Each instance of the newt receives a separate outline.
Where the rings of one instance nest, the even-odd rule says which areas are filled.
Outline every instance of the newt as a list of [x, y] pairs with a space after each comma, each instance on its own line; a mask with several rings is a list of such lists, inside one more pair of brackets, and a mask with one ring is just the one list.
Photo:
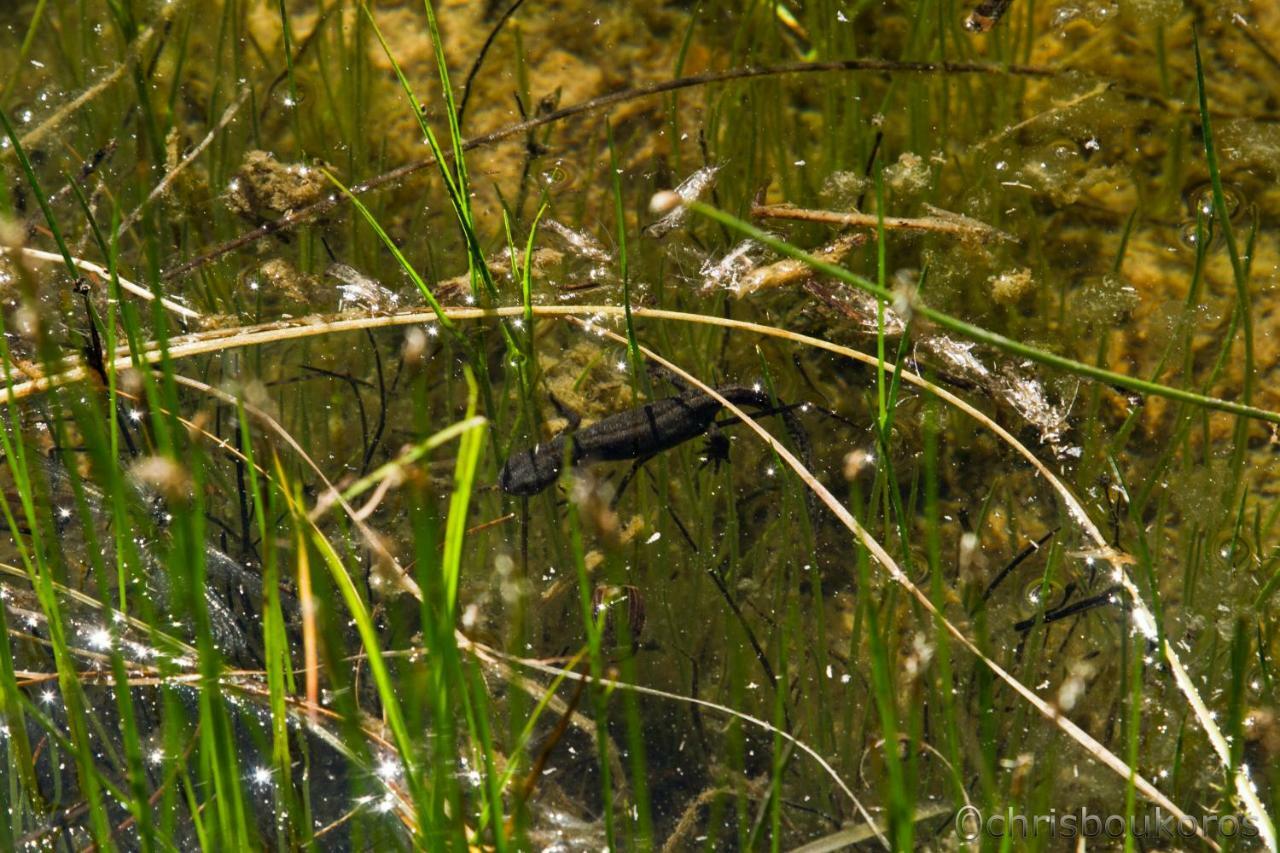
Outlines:
[[[696, 388], [689, 388], [674, 396], [660, 399], [607, 416], [584, 428], [561, 433], [550, 440], [510, 454], [499, 475], [498, 487], [511, 495], [530, 496], [542, 491], [558, 480], [566, 455], [566, 444], [572, 442], [568, 452], [571, 464], [575, 466], [592, 462], [633, 460], [640, 463], [657, 454], [712, 431], [723, 407], [719, 400]], [[790, 416], [795, 406], [775, 406], [767, 393], [759, 388], [731, 385], [718, 388], [718, 393], [734, 404], [756, 408], [763, 414], [780, 414], [787, 418], [788, 427], [798, 444], [805, 444], [802, 431]]]

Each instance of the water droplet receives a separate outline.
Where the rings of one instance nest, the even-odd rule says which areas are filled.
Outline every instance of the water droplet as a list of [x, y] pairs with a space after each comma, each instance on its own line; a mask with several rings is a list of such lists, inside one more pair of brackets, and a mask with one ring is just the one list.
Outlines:
[[562, 160], [558, 160], [552, 167], [542, 172], [540, 177], [544, 185], [550, 189], [564, 190], [571, 189], [575, 186], [577, 178], [576, 173]]
[[[1184, 199], [1190, 217], [1202, 216], [1211, 220], [1215, 214], [1213, 186], [1209, 181], [1194, 186], [1184, 194]], [[1244, 210], [1245, 206], [1244, 192], [1236, 185], [1224, 182], [1222, 186], [1224, 206], [1229, 220], [1236, 221]]]
[[1178, 238], [1182, 245], [1189, 249], [1195, 250], [1202, 239], [1207, 240], [1207, 249], [1214, 250], [1220, 247], [1223, 241], [1219, 230], [1214, 228], [1212, 218], [1193, 219], [1180, 223], [1178, 230]]
[[1037, 579], [1027, 584], [1023, 591], [1023, 597], [1024, 609], [1031, 613], [1035, 613], [1047, 608], [1052, 607], [1062, 598], [1062, 585], [1056, 581], [1051, 581], [1046, 585], [1042, 579]]

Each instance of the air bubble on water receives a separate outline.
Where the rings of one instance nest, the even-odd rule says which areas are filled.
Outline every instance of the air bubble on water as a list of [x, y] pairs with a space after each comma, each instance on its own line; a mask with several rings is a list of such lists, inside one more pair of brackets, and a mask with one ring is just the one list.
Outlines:
[[298, 88], [295, 93], [286, 88], [277, 95], [280, 104], [287, 109], [292, 109], [301, 105], [306, 99], [306, 94], [304, 89]]
[[566, 190], [574, 188], [577, 183], [577, 171], [563, 159], [559, 159], [549, 168], [541, 172], [539, 176], [540, 180], [549, 190]]
[[1208, 245], [1211, 249], [1217, 242], [1211, 219], [1192, 219], [1182, 222], [1178, 227], [1178, 239], [1180, 244], [1188, 249], [1195, 250], [1199, 245], [1202, 239], [1208, 239]]
[[1111, 2], [1103, 2], [1090, 7], [1088, 11], [1088, 16], [1094, 24], [1099, 25], [1104, 24], [1117, 15], [1119, 10], [1118, 4]]
[[[1208, 222], [1216, 216], [1216, 208], [1212, 183], [1206, 182], [1194, 187], [1186, 193], [1186, 206], [1193, 225], [1196, 217], [1202, 217]], [[1223, 203], [1228, 220], [1235, 221], [1246, 205], [1243, 191], [1232, 183], [1222, 183]]]
[[1029, 606], [1031, 610], [1038, 610], [1057, 599], [1061, 594], [1061, 586], [1054, 581], [1046, 585], [1042, 579], [1036, 579], [1028, 584], [1024, 590], [1023, 597], [1025, 604]]
[[[677, 186], [673, 190], [682, 203], [697, 200], [707, 193], [715, 184], [716, 176], [722, 167], [718, 165], [710, 165], [696, 170]], [[661, 238], [682, 225], [687, 218], [688, 210], [682, 205], [677, 205], [661, 218], [643, 230], [646, 235], [655, 238]]]

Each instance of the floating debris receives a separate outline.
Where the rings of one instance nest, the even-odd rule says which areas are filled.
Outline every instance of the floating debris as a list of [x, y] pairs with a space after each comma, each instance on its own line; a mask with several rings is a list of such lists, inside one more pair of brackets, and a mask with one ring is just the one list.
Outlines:
[[989, 280], [992, 298], [998, 304], [1009, 306], [1015, 305], [1036, 290], [1033, 274], [1029, 268], [1023, 267], [1013, 270], [1009, 270], [993, 276]]
[[340, 282], [338, 286], [339, 296], [339, 311], [345, 310], [350, 307], [363, 308], [375, 313], [384, 313], [396, 310], [399, 306], [400, 299], [398, 295], [385, 287], [374, 279], [365, 275], [347, 264], [335, 262], [326, 267], [325, 275]]
[[544, 219], [540, 227], [557, 238], [562, 243], [568, 264], [565, 273], [568, 283], [564, 289], [579, 290], [589, 287], [612, 283], [615, 279], [613, 271], [613, 254], [593, 235], [586, 231], [573, 229], [553, 219]]
[[[1063, 440], [1072, 406], [1072, 402], [1054, 402], [1040, 379], [1030, 373], [1031, 362], [1016, 366], [997, 360], [990, 367], [979, 355], [979, 344], [973, 341], [959, 340], [944, 334], [929, 334], [917, 329], [914, 333], [916, 358], [932, 359], [955, 381], [972, 383], [1013, 408], [1027, 422], [1039, 431], [1041, 440], [1057, 453], [1064, 452]], [[853, 324], [854, 330], [867, 335], [877, 335], [882, 321], [884, 334], [889, 337], [897, 337], [905, 333], [907, 323], [902, 314], [892, 305], [883, 305], [883, 314], [875, 296], [864, 291], [845, 288], [833, 289], [819, 278], [806, 283], [806, 289]]]
[[247, 153], [240, 168], [228, 184], [224, 198], [226, 206], [233, 212], [252, 219], [266, 216], [270, 214], [281, 215], [320, 202], [331, 190], [320, 169], [302, 163], [284, 164], [268, 152], [255, 150]]
[[540, 227], [558, 237], [569, 250], [573, 254], [585, 259], [601, 263], [611, 263], [613, 259], [612, 255], [595, 236], [585, 231], [573, 229], [556, 220], [548, 218], [543, 220]]
[[[656, 194], [653, 199], [658, 200], [660, 195], [669, 206], [669, 211], [660, 219], [646, 227], [643, 233], [652, 238], [659, 239], [681, 226], [687, 218], [688, 212], [685, 203], [699, 199], [714, 186], [716, 177], [722, 166], [712, 165], [696, 170], [672, 191]], [[678, 198], [678, 203], [672, 204], [669, 193], [674, 193]]]
[[736, 292], [742, 279], [758, 267], [760, 261], [757, 256], [762, 252], [763, 247], [755, 241], [747, 239], [741, 242], [719, 260], [715, 261], [708, 259], [704, 261], [699, 271], [703, 281], [702, 288], [704, 292], [720, 289], [730, 289]]
[[[460, 303], [475, 304], [471, 291], [471, 273], [463, 273], [453, 277], [439, 281], [432, 289], [437, 300], [444, 305], [451, 305]], [[549, 268], [562, 263], [564, 259], [564, 253], [556, 249], [545, 248], [535, 250], [530, 258], [531, 272], [532, 276], [545, 276]], [[504, 252], [490, 256], [486, 261], [490, 274], [495, 281], [512, 281], [511, 256]], [[426, 332], [434, 337], [439, 328], [431, 325]]]
[[[776, 262], [767, 266], [754, 269], [742, 276], [733, 286], [734, 295], [740, 298], [763, 290], [785, 286], [803, 281], [815, 275], [813, 268], [805, 262], [788, 258]], [[825, 263], [838, 264], [847, 256], [852, 249], [866, 242], [867, 237], [864, 233], [840, 236], [830, 244], [811, 253], [817, 259]]]

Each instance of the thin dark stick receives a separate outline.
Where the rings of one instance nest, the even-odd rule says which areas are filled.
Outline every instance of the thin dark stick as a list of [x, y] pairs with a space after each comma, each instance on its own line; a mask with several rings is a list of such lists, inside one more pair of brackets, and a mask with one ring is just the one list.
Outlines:
[[[691, 548], [694, 553], [699, 553], [699, 550], [686, 526], [672, 507], [669, 504], [666, 509], [671, 518]], [[664, 497], [658, 491], [657, 486], [651, 475], [650, 482], [656, 495], [657, 493], [660, 500]]]
[[1123, 589], [1118, 585], [1110, 588], [1099, 594], [1053, 610], [1047, 611], [1040, 617], [1034, 616], [1016, 623], [1014, 627], [1016, 631], [1023, 632], [1028, 631], [1038, 623], [1049, 624], [1064, 619], [1081, 612], [1110, 603], [1115, 595]]
[[520, 535], [521, 573], [522, 578], [529, 578], [529, 497], [520, 497], [521, 512]]
[[366, 329], [366, 334], [374, 355], [378, 382], [379, 400], [379, 414], [373, 437], [366, 449], [361, 469], [361, 475], [366, 474], [374, 453], [381, 440], [386, 425], [387, 403], [387, 392], [383, 370], [383, 365], [379, 350], [371, 330]]
[[112, 137], [104, 145], [97, 149], [91, 157], [82, 163], [74, 182], [70, 180], [51, 196], [49, 201], [51, 206], [56, 206], [72, 191], [73, 183], [84, 186], [86, 180], [106, 161], [116, 152], [118, 145], [118, 138]]
[[[615, 511], [626, 489], [633, 479], [639, 472], [642, 466], [657, 455], [652, 453], [636, 459], [627, 473], [620, 482], [610, 502], [610, 509]], [[697, 549], [695, 545], [693, 549], [696, 553]]]
[[510, 834], [519, 810], [535, 791], [537, 783], [543, 777], [547, 762], [567, 731], [588, 683], [588, 678], [581, 678], [568, 704], [533, 764], [523, 778], [516, 784], [514, 792], [515, 807], [508, 818], [506, 830]]
[[[234, 460], [238, 497], [239, 501], [241, 552], [241, 560], [246, 561], [252, 552], [251, 543], [252, 536], [251, 527], [251, 516], [245, 472], [245, 463], [243, 458], [236, 456]], [[246, 436], [244, 432], [233, 427], [234, 433], [238, 435], [239, 439], [237, 443], [242, 454], [247, 450], [245, 443]]]
[[778, 687], [778, 680], [766, 654], [749, 626], [741, 609], [734, 600], [717, 571], [708, 568], [707, 573], [711, 578], [723, 598], [733, 613], [747, 637], [760, 664], [770, 683], [776, 691]]
[[983, 594], [983, 601], [986, 602], [999, 584], [1005, 580], [1008, 575], [1030, 556], [1035, 553], [1057, 532], [1057, 528], [1053, 528], [1036, 541], [1026, 545], [997, 575], [989, 584]]
[[321, 378], [333, 378], [371, 389], [375, 387], [372, 383], [362, 379], [338, 372], [315, 368], [310, 368], [315, 371], [316, 375], [296, 375], [268, 381], [264, 384], [269, 388], [274, 388], [311, 381]]
[[473, 83], [490, 48], [501, 30], [507, 22], [526, 0], [516, 0], [503, 14], [489, 34], [470, 69], [465, 82], [462, 96], [457, 109], [457, 126], [462, 127], [465, 110], [472, 90]]
[[[882, 130], [877, 130], [873, 143], [865, 164], [863, 177], [869, 179], [875, 164], [884, 135]], [[854, 208], [860, 211], [863, 207], [866, 194], [865, 188], [859, 195]]]
[[367, 417], [362, 397], [359, 390], [358, 381], [352, 377], [305, 364], [301, 366], [303, 370], [310, 371], [344, 382], [349, 385], [356, 400], [362, 435], [362, 445], [369, 447], [369, 435]]
[[[867, 58], [824, 62], [794, 63], [775, 66], [751, 67], [699, 74], [612, 93], [562, 108], [487, 133], [462, 142], [462, 151], [469, 151], [572, 117], [608, 108], [625, 102], [709, 84], [781, 75], [845, 71], [854, 72], [941, 74], [977, 74], [1052, 77], [1059, 73], [1056, 69], [1018, 64], [1001, 66], [986, 63], [899, 61]], [[169, 281], [201, 267], [221, 256], [332, 210], [347, 199], [347, 194], [341, 193], [306, 206], [225, 242], [196, 257], [172, 267], [161, 274], [161, 280]], [[429, 157], [391, 170], [352, 187], [351, 194], [356, 195], [393, 183], [435, 164], [435, 157]]]

